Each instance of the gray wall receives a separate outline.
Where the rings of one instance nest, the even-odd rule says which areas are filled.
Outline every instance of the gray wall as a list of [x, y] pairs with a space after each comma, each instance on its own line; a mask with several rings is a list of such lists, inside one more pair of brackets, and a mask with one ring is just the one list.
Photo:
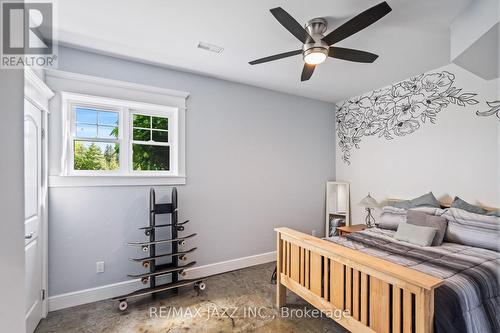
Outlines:
[[23, 99], [24, 93], [24, 78], [22, 70], [0, 69], [0, 112], [1, 116], [0, 127], [0, 153], [2, 157], [0, 165], [0, 263], [1, 267], [0, 282], [0, 332], [25, 332], [24, 316], [25, 315], [24, 278], [24, 192], [24, 127], [23, 123], [24, 113]]
[[[200, 248], [192, 258], [201, 265], [273, 251], [275, 247], [274, 227], [285, 225], [310, 233], [312, 229], [323, 232], [325, 182], [334, 178], [335, 164], [334, 112], [331, 104], [259, 88], [68, 48], [61, 48], [59, 52], [59, 69], [67, 71], [191, 92], [186, 117], [186, 142], [187, 185], [178, 187], [181, 207], [180, 218], [191, 220], [185, 233], [198, 232], [197, 238], [190, 244]], [[140, 267], [129, 262], [127, 257], [144, 255], [140, 251], [123, 246], [126, 241], [143, 239], [144, 235], [135, 229], [147, 224], [148, 187], [112, 187], [50, 188], [49, 213], [49, 293], [53, 295], [124, 281], [128, 272], [140, 272]], [[168, 200], [171, 187], [156, 187], [162, 201]], [[106, 262], [106, 273], [95, 274], [95, 262], [101, 260]]]

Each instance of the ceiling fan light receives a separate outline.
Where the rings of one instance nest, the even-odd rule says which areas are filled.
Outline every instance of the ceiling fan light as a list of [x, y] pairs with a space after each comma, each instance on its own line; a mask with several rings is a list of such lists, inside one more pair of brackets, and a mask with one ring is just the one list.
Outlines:
[[327, 59], [328, 55], [328, 51], [322, 48], [313, 48], [304, 52], [304, 58], [303, 56], [305, 63], [306, 63], [310, 65], [317, 65], [323, 62]]

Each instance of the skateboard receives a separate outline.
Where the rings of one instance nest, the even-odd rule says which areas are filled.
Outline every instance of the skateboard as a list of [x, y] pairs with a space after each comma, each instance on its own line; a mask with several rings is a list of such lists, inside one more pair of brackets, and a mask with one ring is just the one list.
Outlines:
[[184, 231], [184, 226], [182, 226], [190, 221], [188, 220], [186, 221], [181, 223], [175, 224], [177, 225], [171, 224], [163, 224], [152, 226], [142, 227], [138, 229], [140, 230], [144, 230], [144, 231], [146, 235], [150, 235], [151, 231], [152, 230], [156, 228], [175, 226], [176, 226], [177, 231]]
[[139, 278], [143, 284], [146, 284], [149, 280], [150, 277], [154, 277], [163, 275], [168, 274], [174, 272], [179, 272], [179, 275], [184, 276], [186, 275], [185, 269], [186, 269], [195, 265], [197, 263], [194, 261], [191, 262], [183, 266], [166, 268], [167, 269], [158, 270], [154, 272], [135, 275], [130, 274], [126, 275], [131, 278]]
[[178, 256], [181, 261], [183, 261], [187, 259], [186, 254], [194, 252], [197, 248], [196, 247], [188, 250], [174, 253], [168, 253], [149, 257], [137, 258], [130, 258], [128, 259], [135, 262], [139, 262], [144, 266], [142, 267], [147, 268], [150, 266], [150, 262], [156, 259], [161, 259], [159, 258]]
[[192, 238], [192, 237], [196, 236], [196, 232], [192, 234], [184, 237], [181, 237], [173, 239], [169, 239], [159, 240], [147, 242], [131, 242], [127, 243], [127, 245], [132, 246], [136, 246], [141, 247], [144, 252], [146, 252], [149, 250], [149, 246], [152, 245], [177, 242], [178, 244], [182, 246], [186, 244], [186, 239]]
[[126, 295], [121, 296], [113, 298], [113, 300], [119, 300], [119, 309], [124, 312], [128, 306], [127, 299], [135, 297], [143, 296], [176, 288], [184, 286], [192, 285], [193, 283], [195, 289], [202, 291], [206, 289], [206, 284], [200, 279], [190, 279], [186, 280], [181, 280], [176, 282], [163, 285], [158, 287], [152, 288], [146, 288], [135, 291]]

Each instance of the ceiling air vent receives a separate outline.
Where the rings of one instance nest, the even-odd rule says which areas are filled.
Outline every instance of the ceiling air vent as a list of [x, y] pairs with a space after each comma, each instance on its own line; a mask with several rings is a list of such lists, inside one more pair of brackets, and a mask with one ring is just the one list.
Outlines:
[[207, 43], [201, 42], [199, 42], [197, 48], [216, 53], [222, 53], [223, 49], [224, 50], [222, 47], [215, 45]]

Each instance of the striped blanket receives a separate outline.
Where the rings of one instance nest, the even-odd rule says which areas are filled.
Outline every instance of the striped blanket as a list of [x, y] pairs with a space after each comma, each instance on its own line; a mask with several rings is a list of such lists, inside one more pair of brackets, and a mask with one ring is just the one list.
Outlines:
[[428, 274], [443, 279], [445, 283], [436, 289], [435, 296], [435, 320], [434, 327], [436, 333], [496, 333], [500, 332], [500, 252], [452, 243], [444, 243], [440, 246], [434, 247], [422, 247], [399, 241], [393, 238], [394, 231], [375, 228], [371, 228], [360, 232], [352, 233], [344, 237], [332, 237], [327, 239], [336, 243]]

